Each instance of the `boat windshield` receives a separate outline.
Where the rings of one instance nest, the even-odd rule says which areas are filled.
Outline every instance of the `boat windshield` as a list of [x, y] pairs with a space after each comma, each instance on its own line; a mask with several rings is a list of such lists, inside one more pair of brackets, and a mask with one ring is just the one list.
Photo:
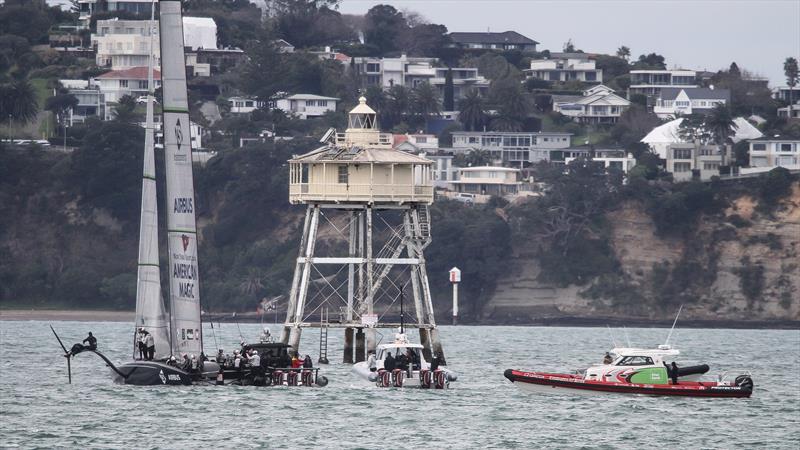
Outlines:
[[616, 365], [619, 366], [633, 366], [654, 365], [652, 357], [643, 356], [628, 356], [621, 359]]
[[400, 353], [410, 357], [414, 360], [419, 361], [420, 355], [419, 348], [395, 347], [385, 348], [380, 349], [377, 359], [382, 360], [387, 356], [387, 352], [391, 352], [392, 356], [396, 359]]

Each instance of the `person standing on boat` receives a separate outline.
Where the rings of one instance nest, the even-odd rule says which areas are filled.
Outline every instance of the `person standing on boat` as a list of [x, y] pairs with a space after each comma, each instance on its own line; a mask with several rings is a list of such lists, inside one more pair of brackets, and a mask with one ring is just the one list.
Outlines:
[[87, 338], [82, 341], [83, 343], [87, 343], [88, 341], [88, 348], [91, 350], [96, 350], [97, 348], [97, 339], [93, 336], [92, 332], [89, 332]]
[[367, 364], [371, 372], [376, 372], [377, 370], [377, 361], [376, 359], [375, 352], [370, 350], [369, 355], [367, 360]]
[[678, 384], [678, 376], [679, 372], [678, 367], [675, 361], [674, 360], [671, 364], [671, 376], [673, 386]]
[[437, 354], [433, 356], [433, 357], [430, 364], [430, 371], [433, 372], [439, 369], [440, 361], [438, 354]]
[[311, 358], [310, 355], [305, 355], [302, 366], [304, 368], [313, 368], [313, 363]]
[[253, 350], [251, 355], [249, 359], [250, 366], [254, 369], [259, 369], [261, 365], [261, 360], [257, 350]]
[[304, 361], [299, 358], [299, 354], [295, 351], [291, 361], [291, 367], [294, 368], [299, 368], [302, 366], [303, 362]]
[[140, 327], [137, 333], [137, 342], [139, 354], [139, 359], [144, 360], [146, 356], [146, 348], [144, 340], [145, 329]]
[[145, 335], [144, 340], [146, 351], [146, 359], [149, 361], [153, 360], [155, 353], [155, 349], [154, 338], [152, 334], [144, 330]]
[[387, 352], [387, 355], [384, 360], [384, 369], [389, 372], [393, 371], [396, 367], [396, 362], [394, 358], [392, 356], [391, 352]]

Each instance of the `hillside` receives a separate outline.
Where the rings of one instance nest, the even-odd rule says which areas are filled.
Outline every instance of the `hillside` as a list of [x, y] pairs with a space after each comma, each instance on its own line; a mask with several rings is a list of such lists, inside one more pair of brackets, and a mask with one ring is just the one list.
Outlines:
[[[483, 323], [525, 323], [556, 319], [612, 317], [662, 321], [684, 303], [686, 319], [716, 321], [800, 321], [800, 268], [797, 260], [800, 243], [800, 188], [795, 180], [790, 192], [767, 208], [758, 186], [709, 186], [640, 184], [613, 188], [615, 200], [594, 199], [603, 205], [589, 230], [572, 238], [579, 245], [562, 256], [541, 245], [539, 226], [524, 221], [534, 216], [531, 208], [559, 195], [559, 184], [549, 196], [523, 204], [466, 207], [458, 202], [437, 201], [431, 211], [433, 242], [426, 252], [435, 304], [443, 318], [450, 314], [450, 290], [445, 273], [455, 264], [463, 270], [461, 293], [463, 321]], [[87, 144], [69, 156], [25, 148], [0, 150], [0, 307], [132, 309], [134, 304], [140, 182], [137, 174], [140, 160], [120, 156], [138, 153], [127, 133], [141, 133], [136, 127], [110, 124], [88, 138]], [[302, 208], [288, 205], [284, 160], [313, 143], [298, 139], [290, 143], [272, 144], [228, 152], [195, 171], [201, 243], [201, 269], [204, 309], [214, 312], [253, 311], [260, 298], [288, 293], [302, 218]], [[715, 198], [708, 206], [688, 195], [686, 205], [701, 205], [683, 212], [689, 225], [669, 221], [679, 213], [664, 214], [652, 205], [672, 205], [666, 199], [691, 194], [692, 189]]]
[[759, 321], [800, 321], [800, 186], [795, 182], [791, 196], [782, 201], [782, 207], [772, 216], [757, 213], [757, 202], [749, 195], [736, 198], [719, 217], [703, 217], [695, 233], [683, 238], [659, 236], [653, 221], [639, 202], [629, 201], [606, 216], [612, 227], [611, 246], [621, 264], [622, 277], [594, 298], [586, 286], [560, 286], [538, 280], [540, 264], [530, 249], [520, 249], [509, 261], [514, 272], [498, 280], [498, 288], [481, 313], [485, 320], [504, 323], [540, 322], [548, 319], [625, 317], [641, 320], [665, 320], [684, 303], [683, 319], [698, 321], [752, 322]]

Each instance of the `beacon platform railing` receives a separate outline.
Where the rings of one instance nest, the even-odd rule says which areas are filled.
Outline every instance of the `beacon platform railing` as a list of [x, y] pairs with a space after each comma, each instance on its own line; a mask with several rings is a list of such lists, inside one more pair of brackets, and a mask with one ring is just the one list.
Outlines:
[[301, 183], [290, 183], [289, 190], [290, 203], [299, 203], [312, 201], [357, 202], [411, 202], [432, 203], [434, 198], [434, 187], [430, 185], [405, 185], [377, 184]]

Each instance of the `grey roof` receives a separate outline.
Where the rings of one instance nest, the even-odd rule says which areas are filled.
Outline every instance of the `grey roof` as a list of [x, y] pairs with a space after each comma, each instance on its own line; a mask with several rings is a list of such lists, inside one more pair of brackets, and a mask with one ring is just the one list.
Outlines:
[[449, 35], [453, 41], [457, 43], [474, 43], [495, 44], [502, 43], [513, 44], [534, 45], [540, 43], [514, 31], [507, 31], [503, 32], [451, 32]]
[[433, 162], [425, 158], [402, 151], [391, 149], [363, 148], [354, 147], [350, 148], [343, 148], [328, 145], [321, 147], [305, 154], [293, 157], [290, 161], [295, 162], [313, 163], [314, 162], [346, 162], [381, 163], [418, 164], [429, 165]]
[[730, 101], [730, 91], [726, 89], [694, 88], [686, 87], [662, 87], [660, 98], [663, 100], [673, 100], [678, 96], [681, 91], [685, 91], [690, 99], [716, 99]]
[[584, 96], [580, 95], [553, 95], [551, 96], [553, 104], [560, 103], [572, 103], [577, 102], [585, 98]]

